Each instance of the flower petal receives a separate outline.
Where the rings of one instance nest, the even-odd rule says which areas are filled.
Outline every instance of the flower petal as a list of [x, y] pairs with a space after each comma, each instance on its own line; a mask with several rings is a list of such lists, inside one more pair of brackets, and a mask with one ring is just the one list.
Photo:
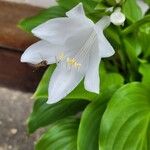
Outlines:
[[92, 27], [94, 26], [94, 22], [87, 17], [86, 18], [85, 12], [83, 6], [82, 2], [81, 4], [80, 2], [79, 4], [70, 10], [71, 11], [66, 12], [66, 15], [67, 17], [76, 19], [78, 22], [80, 20], [82, 23]]
[[102, 32], [100, 34], [99, 32], [98, 40], [99, 38], [98, 44], [99, 42], [99, 53], [101, 58], [109, 57], [113, 55], [114, 55], [115, 52], [113, 48]]
[[141, 10], [143, 15], [143, 17], [148, 10], [149, 8], [149, 5], [142, 0], [137, 0], [137, 3]]
[[86, 19], [71, 18], [63, 17], [62, 18], [58, 18], [52, 19], [40, 25], [32, 30], [32, 33], [36, 36], [40, 38], [50, 42], [54, 44], [61, 45], [63, 45], [66, 41], [68, 39], [72, 36], [77, 32], [90, 26], [94, 24], [90, 23], [87, 23]]
[[[86, 28], [81, 31], [77, 32], [71, 37], [67, 40], [65, 44], [65, 48], [69, 51], [70, 49], [70, 53], [72, 51], [74, 53], [78, 53], [82, 48], [83, 47], [90, 36], [92, 31], [93, 31], [93, 28], [89, 27], [90, 28]], [[72, 53], [71, 55], [73, 55]]]
[[112, 56], [114, 53], [115, 52], [113, 48], [109, 42], [106, 38], [103, 33], [103, 30], [109, 26], [110, 22], [110, 18], [106, 16], [104, 17], [96, 24], [94, 29], [95, 29], [96, 32], [98, 37], [98, 41], [97, 41], [99, 45], [99, 54], [101, 58], [108, 57]]
[[51, 44], [46, 41], [41, 40], [41, 41], [38, 42], [32, 45], [28, 48], [27, 49], [23, 54], [21, 57], [21, 62], [26, 62], [34, 64], [37, 64], [45, 60], [46, 60], [48, 64], [51, 64], [56, 62], [56, 57], [62, 50], [63, 52], [63, 48], [59, 46]]
[[82, 17], [80, 16], [85, 17], [85, 13], [84, 10], [83, 5], [84, 4], [80, 3], [72, 9], [65, 14], [69, 17], [80, 17], [78, 16]]
[[109, 16], [105, 16], [99, 20], [96, 24], [97, 28], [102, 30], [102, 31], [107, 28], [110, 24], [110, 17]]
[[83, 78], [83, 74], [81, 74], [78, 72], [74, 70], [70, 69], [62, 68], [61, 66], [57, 66], [57, 67], [54, 72], [51, 78], [49, 85], [49, 98], [47, 102], [49, 104], [55, 103], [61, 100], [62, 99], [72, 91], [80, 82]]
[[91, 51], [90, 59], [89, 61], [89, 65], [85, 76], [84, 83], [85, 89], [91, 92], [93, 92], [99, 94], [100, 79], [99, 76], [99, 69], [100, 59], [98, 53], [99, 53], [98, 50], [98, 46], [95, 45], [93, 48], [93, 51]]
[[64, 17], [52, 19], [40, 25], [32, 30], [32, 33], [36, 36], [40, 38], [48, 41], [55, 44], [63, 45], [66, 41], [68, 39], [76, 33], [76, 32], [81, 31], [86, 28], [93, 27], [94, 25], [93, 21], [86, 17], [84, 11], [82, 3], [81, 3], [66, 13], [66, 15], [69, 17]]

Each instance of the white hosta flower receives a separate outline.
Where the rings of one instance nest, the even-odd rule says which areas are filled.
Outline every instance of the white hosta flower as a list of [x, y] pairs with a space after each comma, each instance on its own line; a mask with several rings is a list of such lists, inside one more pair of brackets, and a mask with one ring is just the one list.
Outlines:
[[149, 8], [149, 5], [148, 4], [143, 1], [145, 0], [137, 0], [137, 3], [141, 10], [143, 15], [143, 17], [148, 10]]
[[119, 25], [123, 25], [125, 21], [125, 16], [121, 11], [119, 8], [117, 9], [111, 14], [110, 19], [113, 24], [119, 26]]
[[48, 64], [57, 63], [57, 66], [50, 80], [48, 92], [49, 94], [49, 98], [47, 103], [54, 103], [62, 99], [74, 89], [80, 82], [84, 77], [84, 83], [85, 89], [92, 92], [99, 93], [99, 65], [101, 58], [106, 57], [112, 56], [114, 54], [114, 50], [103, 34], [103, 30], [110, 24], [110, 17], [105, 17], [95, 24], [85, 16], [82, 4], [81, 3], [65, 14], [67, 17], [58, 18], [50, 20], [33, 29], [33, 34], [42, 39], [42, 40], [34, 44], [28, 48], [22, 56], [21, 59], [22, 62], [28, 62], [34, 64], [40, 63], [41, 61], [45, 60]]

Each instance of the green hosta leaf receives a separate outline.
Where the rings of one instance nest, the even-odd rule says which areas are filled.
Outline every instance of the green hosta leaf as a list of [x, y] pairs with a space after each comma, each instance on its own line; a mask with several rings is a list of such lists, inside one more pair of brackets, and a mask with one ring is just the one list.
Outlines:
[[130, 80], [133, 81], [131, 80], [136, 81], [134, 80], [139, 79], [138, 69], [139, 65], [139, 62], [138, 57], [140, 53], [141, 55], [141, 44], [140, 46], [139, 42], [135, 36], [130, 37], [132, 38], [128, 37], [124, 38], [123, 43], [124, 41], [125, 51], [129, 60], [129, 64], [128, 65], [130, 69], [131, 70], [127, 72], [130, 73]]
[[133, 83], [126, 85], [118, 90], [113, 96], [109, 103], [107, 108], [103, 116], [101, 125], [100, 134], [100, 150], [149, 150], [150, 148], [150, 141], [149, 143], [150, 135], [150, 101], [149, 96], [150, 98], [150, 93], [145, 87], [145, 86], [139, 83]]
[[118, 73], [108, 73], [104, 74], [101, 78], [102, 79], [101, 82], [101, 95], [100, 95], [104, 101], [105, 99], [107, 100], [111, 97], [114, 92], [124, 84], [124, 80], [122, 76]]
[[140, 27], [139, 34], [138, 35], [140, 44], [142, 45], [143, 55], [144, 58], [146, 58], [150, 56], [150, 41], [149, 43], [150, 35], [150, 23], [148, 23]]
[[100, 126], [101, 118], [105, 110], [107, 102], [111, 97], [114, 92], [121, 86], [123, 85], [123, 81], [122, 77], [118, 74], [114, 73], [109, 73], [104, 80], [106, 81], [104, 83], [103, 81], [102, 89], [102, 93], [97, 100], [98, 101], [93, 101], [92, 103], [88, 105], [84, 111], [82, 116], [78, 133], [78, 150], [98, 150], [98, 140], [99, 130]]
[[141, 47], [139, 43], [139, 42], [136, 37], [132, 36], [133, 37], [127, 37], [124, 39], [124, 43], [127, 51], [128, 56], [130, 60], [130, 61], [134, 61], [137, 62], [137, 55], [138, 57], [141, 53]]
[[150, 64], [146, 63], [145, 64], [141, 64], [139, 70], [143, 77], [142, 78], [143, 85], [144, 83], [149, 89], [150, 87]]
[[57, 0], [57, 1], [59, 5], [60, 6], [68, 10], [69, 10], [75, 6], [81, 1], [79, 0]]
[[25, 30], [29, 32], [34, 28], [44, 22], [48, 20], [53, 18], [65, 16], [66, 9], [62, 8], [58, 6], [55, 6], [51, 7], [47, 9], [40, 11], [41, 12], [37, 15], [23, 20], [19, 23], [19, 27], [20, 27]]
[[57, 1], [59, 5], [60, 6], [69, 10], [80, 3], [81, 1], [83, 3], [84, 7], [85, 8], [87, 12], [93, 12], [96, 5], [96, 3], [94, 1], [90, 0], [57, 0]]
[[146, 3], [150, 5], [150, 0], [144, 0]]
[[104, 11], [106, 10], [107, 6], [106, 6], [102, 3], [100, 3], [96, 5], [95, 10]]
[[120, 36], [118, 32], [117, 33], [117, 28], [114, 26], [109, 26], [105, 31], [107, 37], [108, 37], [111, 42], [111, 45], [112, 43], [114, 47], [118, 47], [118, 45], [121, 45]]
[[106, 107], [106, 103], [99, 101], [95, 101], [90, 104], [89, 105], [85, 110], [82, 115], [81, 121], [78, 133], [78, 150], [98, 150], [98, 143], [99, 131], [101, 119]]
[[123, 11], [127, 19], [132, 22], [135, 22], [141, 19], [142, 18], [142, 14], [141, 10], [137, 4], [136, 0], [126, 0], [123, 6]]
[[35, 92], [33, 96], [34, 99], [42, 99], [42, 98], [46, 99], [47, 98], [48, 100], [48, 87], [50, 79], [50, 78], [56, 66], [57, 65], [50, 65], [44, 74]]
[[148, 15], [146, 16], [140, 20], [129, 26], [122, 31], [123, 34], [125, 35], [133, 32], [137, 32], [137, 31], [139, 28], [140, 27], [145, 24], [149, 23], [150, 21], [150, 15]]
[[58, 103], [50, 105], [46, 104], [46, 100], [40, 99], [38, 100], [36, 100], [34, 106], [33, 111], [28, 120], [28, 125], [29, 133], [32, 133], [37, 129], [41, 127], [43, 127], [59, 120], [68, 116], [75, 115], [79, 112], [83, 110], [85, 108], [88, 103], [88, 101], [81, 100], [77, 99], [70, 99], [61, 101]]
[[35, 150], [77, 150], [77, 133], [79, 124], [79, 120], [77, 119], [72, 118], [68, 118], [59, 121], [53, 124], [47, 132], [43, 135], [36, 145]]

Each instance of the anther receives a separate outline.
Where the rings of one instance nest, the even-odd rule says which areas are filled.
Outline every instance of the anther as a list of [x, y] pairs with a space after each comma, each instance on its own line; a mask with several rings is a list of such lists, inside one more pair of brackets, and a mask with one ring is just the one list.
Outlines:
[[58, 57], [61, 62], [64, 58], [64, 53], [62, 51], [59, 55], [59, 57]]
[[67, 61], [67, 63], [71, 65], [74, 65], [76, 63], [76, 59], [74, 58], [69, 58], [68, 56]]
[[75, 65], [74, 63], [75, 68], [79, 69], [81, 66], [81, 64], [76, 62]]

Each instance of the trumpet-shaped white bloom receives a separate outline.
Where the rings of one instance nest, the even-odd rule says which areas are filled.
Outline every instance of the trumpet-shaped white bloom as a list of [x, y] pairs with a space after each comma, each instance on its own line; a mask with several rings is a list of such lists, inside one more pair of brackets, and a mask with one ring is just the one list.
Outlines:
[[49, 92], [49, 98], [47, 103], [54, 103], [62, 99], [74, 89], [80, 82], [84, 77], [84, 83], [85, 89], [92, 92], [99, 93], [99, 66], [101, 58], [106, 57], [113, 56], [114, 52], [113, 48], [105, 37], [103, 31], [110, 23], [110, 17], [103, 17], [100, 21], [95, 24], [89, 19], [85, 15], [82, 3], [81, 3], [65, 14], [67, 17], [52, 19], [44, 23], [32, 30], [32, 33], [36, 36], [42, 39], [42, 40], [30, 46], [24, 53], [21, 58], [21, 62], [28, 62], [33, 64], [37, 64], [43, 61], [47, 61], [48, 64], [57, 63], [57, 66], [51, 77], [49, 85], [48, 94]]
[[137, 0], [137, 3], [141, 10], [144, 17], [145, 14], [148, 10], [150, 8], [148, 4], [143, 1], [145, 0]]

